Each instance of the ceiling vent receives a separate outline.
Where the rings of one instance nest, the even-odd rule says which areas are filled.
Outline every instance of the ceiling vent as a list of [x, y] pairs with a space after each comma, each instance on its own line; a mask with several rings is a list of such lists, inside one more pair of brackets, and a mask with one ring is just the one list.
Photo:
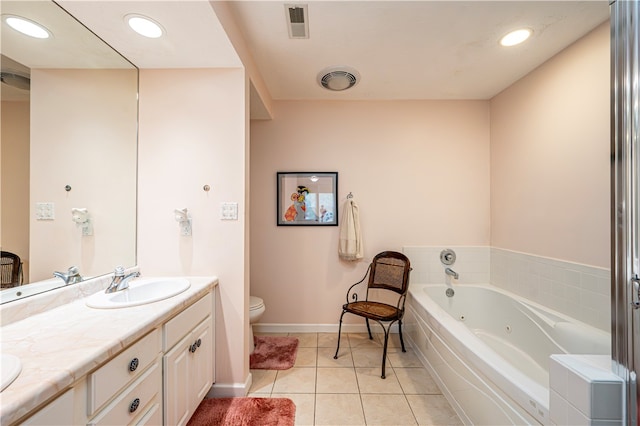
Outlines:
[[294, 39], [305, 39], [309, 38], [308, 14], [307, 5], [299, 5], [285, 4], [285, 8], [289, 38]]
[[30, 78], [16, 73], [2, 71], [0, 74], [0, 81], [3, 83], [18, 89], [29, 91], [30, 89]]
[[328, 90], [337, 91], [341, 91], [346, 90], [356, 85], [360, 79], [359, 73], [354, 68], [343, 66], [336, 66], [332, 67], [326, 68], [319, 73], [317, 78], [320, 85]]

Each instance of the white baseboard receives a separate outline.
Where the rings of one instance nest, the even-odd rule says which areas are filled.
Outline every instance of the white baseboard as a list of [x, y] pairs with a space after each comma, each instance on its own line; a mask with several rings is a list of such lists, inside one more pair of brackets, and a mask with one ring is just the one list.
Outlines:
[[243, 397], [247, 395], [250, 388], [252, 384], [252, 376], [250, 373], [244, 383], [214, 383], [207, 395], [206, 398], [215, 398], [238, 397]]

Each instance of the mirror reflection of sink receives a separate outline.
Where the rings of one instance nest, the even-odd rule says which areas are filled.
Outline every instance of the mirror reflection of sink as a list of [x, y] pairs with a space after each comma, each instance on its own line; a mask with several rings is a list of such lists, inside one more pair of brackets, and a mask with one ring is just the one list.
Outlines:
[[137, 306], [155, 302], [172, 297], [185, 291], [190, 287], [190, 283], [187, 279], [181, 278], [143, 278], [133, 280], [129, 282], [129, 288], [112, 293], [106, 293], [102, 290], [88, 297], [85, 302], [88, 307], [102, 309], [110, 309]]
[[21, 371], [22, 367], [21, 362], [19, 358], [13, 355], [7, 354], [1, 354], [0, 361], [1, 380], [0, 385], [0, 391], [4, 390], [8, 386], [17, 378]]

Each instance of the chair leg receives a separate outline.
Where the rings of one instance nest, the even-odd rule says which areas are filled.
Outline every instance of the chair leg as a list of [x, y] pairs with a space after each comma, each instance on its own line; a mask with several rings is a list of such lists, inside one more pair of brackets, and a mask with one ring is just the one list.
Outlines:
[[398, 325], [399, 323], [399, 335], [401, 344], [402, 352], [406, 352], [402, 334], [402, 320], [399, 320]]
[[384, 379], [386, 378], [385, 371], [386, 362], [386, 358], [388, 343], [388, 337], [391, 324], [390, 324], [388, 329], [383, 326], [382, 327], [384, 331], [385, 334], [383, 351], [382, 364], [382, 371], [381, 378]]
[[368, 332], [370, 340], [374, 340], [373, 339], [372, 333], [370, 328], [369, 319], [367, 318], [365, 319]]
[[338, 354], [340, 345], [341, 337], [341, 329], [343, 317], [346, 312], [347, 311], [343, 311], [340, 317], [339, 325], [339, 329], [337, 346], [336, 351], [334, 357], [334, 359], [338, 359]]

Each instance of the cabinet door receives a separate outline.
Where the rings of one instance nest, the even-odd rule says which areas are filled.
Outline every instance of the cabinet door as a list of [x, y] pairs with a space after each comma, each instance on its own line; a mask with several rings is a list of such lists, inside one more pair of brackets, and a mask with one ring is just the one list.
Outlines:
[[212, 385], [213, 371], [213, 344], [211, 322], [209, 318], [200, 324], [193, 332], [193, 339], [196, 344], [196, 349], [191, 358], [190, 375], [192, 382], [191, 386], [192, 394], [192, 408], [191, 413], [193, 413], [200, 403], [208, 393]]
[[164, 398], [165, 424], [180, 425], [186, 424], [202, 400], [209, 391], [212, 384], [213, 370], [213, 344], [211, 318], [209, 317], [197, 326], [171, 350], [164, 357], [164, 384], [165, 394]]
[[164, 423], [168, 425], [181, 425], [186, 424], [190, 417], [189, 390], [191, 381], [189, 371], [189, 361], [192, 354], [190, 351], [191, 340], [191, 335], [189, 334], [184, 338], [178, 344], [163, 357], [164, 377], [163, 390], [164, 388]]
[[71, 425], [74, 421], [74, 389], [71, 389], [57, 398], [24, 422], [23, 425], [44, 425], [48, 426], [57, 425]]

